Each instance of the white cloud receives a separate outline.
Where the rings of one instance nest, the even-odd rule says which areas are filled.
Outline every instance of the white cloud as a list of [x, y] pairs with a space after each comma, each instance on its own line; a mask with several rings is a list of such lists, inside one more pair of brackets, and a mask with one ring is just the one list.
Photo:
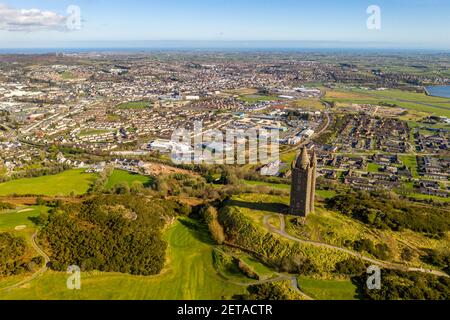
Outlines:
[[11, 8], [3, 4], [0, 4], [0, 30], [15, 31], [22, 31], [26, 32], [55, 30], [60, 31], [67, 31], [66, 25], [67, 17], [58, 14], [54, 12], [37, 9], [19, 9]]

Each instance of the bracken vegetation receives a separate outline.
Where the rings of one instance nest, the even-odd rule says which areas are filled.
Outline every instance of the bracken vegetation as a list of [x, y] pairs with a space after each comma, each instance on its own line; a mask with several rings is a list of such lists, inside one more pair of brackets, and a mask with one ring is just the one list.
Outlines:
[[283, 239], [255, 225], [250, 218], [247, 217], [235, 207], [229, 206], [225, 206], [219, 210], [219, 222], [223, 226], [225, 233], [227, 242], [244, 249], [255, 254], [266, 263], [279, 269], [279, 270], [298, 274], [325, 273], [331, 273], [335, 268], [336, 263], [349, 258], [348, 254], [330, 249], [315, 247], [308, 245], [304, 245]]

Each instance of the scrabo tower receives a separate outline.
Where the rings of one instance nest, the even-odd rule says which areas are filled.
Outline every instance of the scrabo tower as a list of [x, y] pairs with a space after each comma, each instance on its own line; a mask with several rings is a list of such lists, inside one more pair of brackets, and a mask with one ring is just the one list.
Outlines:
[[314, 212], [314, 205], [316, 181], [316, 172], [317, 160], [315, 150], [310, 160], [308, 153], [307, 148], [303, 147], [299, 156], [298, 156], [292, 169], [292, 182], [291, 187], [290, 210], [290, 214], [305, 217], [311, 212]]

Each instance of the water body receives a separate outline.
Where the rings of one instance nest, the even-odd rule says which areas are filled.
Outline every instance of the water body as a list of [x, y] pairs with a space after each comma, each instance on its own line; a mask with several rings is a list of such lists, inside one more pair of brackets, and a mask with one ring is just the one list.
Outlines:
[[450, 98], [450, 86], [432, 86], [430, 87], [426, 87], [427, 91], [428, 91], [429, 95], [433, 96], [440, 97]]

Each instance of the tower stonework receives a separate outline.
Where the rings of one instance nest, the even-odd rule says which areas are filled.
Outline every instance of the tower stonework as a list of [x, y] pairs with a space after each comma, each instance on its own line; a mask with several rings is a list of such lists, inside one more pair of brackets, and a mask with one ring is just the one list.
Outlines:
[[316, 173], [317, 159], [314, 151], [310, 160], [308, 153], [307, 148], [303, 147], [299, 156], [298, 156], [292, 169], [292, 182], [291, 187], [290, 210], [290, 214], [305, 217], [311, 212], [314, 212], [314, 205], [316, 181]]

